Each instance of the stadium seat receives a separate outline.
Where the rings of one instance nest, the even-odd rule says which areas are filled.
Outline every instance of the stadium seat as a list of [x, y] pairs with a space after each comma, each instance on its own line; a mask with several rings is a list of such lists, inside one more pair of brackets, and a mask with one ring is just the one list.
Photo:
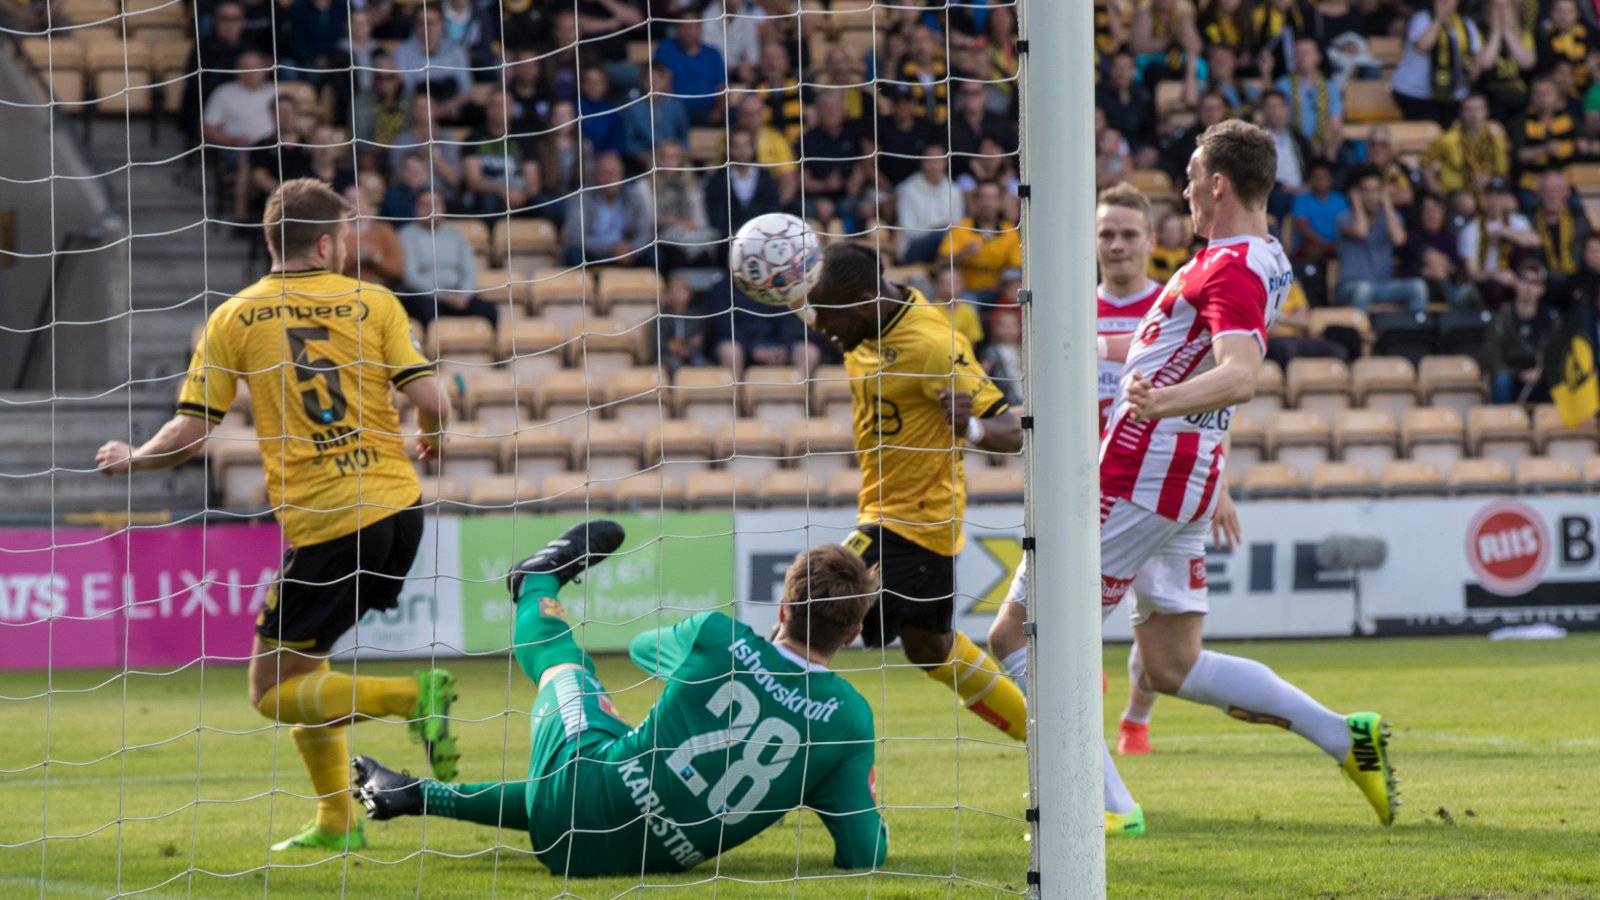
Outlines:
[[1371, 55], [1386, 67], [1390, 68], [1397, 65], [1403, 53], [1403, 40], [1400, 36], [1380, 35], [1375, 35], [1367, 38], [1368, 50]]
[[1329, 428], [1326, 420], [1319, 414], [1309, 412], [1285, 411], [1267, 421], [1266, 432], [1269, 455], [1277, 462], [1291, 464], [1306, 468], [1329, 460]]
[[1264, 360], [1258, 376], [1255, 393], [1251, 400], [1237, 407], [1236, 413], [1248, 411], [1256, 415], [1259, 420], [1265, 420], [1276, 414], [1284, 406], [1284, 374], [1282, 369], [1274, 360]]
[[1334, 358], [1301, 357], [1290, 360], [1286, 374], [1287, 398], [1290, 406], [1308, 412], [1314, 412], [1327, 419], [1350, 406], [1349, 389], [1349, 371], [1344, 362]]
[[1262, 499], [1304, 494], [1307, 488], [1307, 478], [1302, 467], [1287, 463], [1257, 463], [1245, 470], [1238, 483], [1238, 489], [1252, 497]]
[[728, 509], [737, 508], [749, 508], [755, 504], [756, 495], [751, 478], [741, 473], [727, 470], [718, 470], [691, 473], [684, 480], [684, 504], [692, 508]]
[[1515, 480], [1519, 490], [1545, 493], [1581, 493], [1584, 489], [1581, 470], [1572, 460], [1564, 457], [1528, 457], [1518, 461], [1515, 466]]
[[1583, 479], [1591, 491], [1600, 492], [1600, 454], [1584, 459], [1582, 471]]
[[1431, 462], [1444, 469], [1464, 455], [1463, 439], [1464, 431], [1461, 416], [1451, 409], [1423, 407], [1403, 411], [1400, 420], [1401, 449], [1403, 456], [1410, 459]]
[[1540, 404], [1533, 409], [1533, 426], [1537, 445], [1540, 453], [1547, 456], [1557, 456], [1565, 458], [1580, 466], [1588, 458], [1597, 452], [1597, 436], [1600, 430], [1594, 418], [1585, 418], [1576, 429], [1568, 429], [1553, 404]]
[[738, 417], [738, 409], [736, 404], [737, 388], [731, 370], [714, 366], [680, 368], [675, 374], [670, 390], [674, 414], [680, 417], [691, 417], [711, 428]]
[[319, 124], [327, 123], [330, 119], [328, 111], [324, 106], [318, 89], [309, 81], [279, 79], [275, 85], [279, 96], [286, 96], [294, 101], [296, 112], [303, 116], [308, 114], [314, 117]]
[[476, 368], [463, 373], [465, 391], [461, 398], [461, 407], [465, 417], [488, 429], [504, 434], [513, 432], [525, 418], [525, 411], [531, 408], [533, 396], [533, 385], [522, 380], [513, 370], [506, 368]]
[[1438, 465], [1432, 462], [1413, 460], [1397, 460], [1384, 464], [1380, 472], [1379, 482], [1388, 496], [1431, 495], [1443, 493], [1447, 483]]
[[[524, 288], [522, 284], [516, 281], [510, 270], [502, 268], [487, 268], [479, 270], [475, 294], [479, 298], [502, 307], [512, 304], [518, 300], [518, 292]], [[506, 311], [502, 310], [502, 320]]]
[[1318, 497], [1341, 496], [1352, 497], [1356, 496], [1375, 497], [1380, 492], [1371, 467], [1359, 462], [1332, 462], [1318, 465], [1311, 470], [1310, 485], [1312, 495]]
[[1481, 365], [1483, 361], [1483, 349], [1488, 326], [1493, 314], [1486, 310], [1448, 310], [1439, 315], [1439, 353], [1450, 355], [1469, 356]]
[[1436, 317], [1427, 313], [1397, 312], [1372, 313], [1371, 320], [1375, 337], [1373, 354], [1383, 356], [1402, 356], [1416, 365], [1425, 357], [1438, 351], [1438, 322]]
[[1364, 357], [1354, 361], [1351, 372], [1352, 395], [1356, 405], [1372, 410], [1385, 412], [1397, 419], [1404, 411], [1417, 406], [1415, 368], [1409, 360], [1403, 357]]
[[453, 478], [423, 474], [419, 478], [421, 485], [421, 496], [420, 505], [429, 512], [452, 513], [461, 513], [460, 505], [467, 500], [467, 491], [460, 481]]
[[531, 311], [553, 322], [564, 330], [583, 320], [596, 302], [592, 281], [584, 269], [543, 269], [535, 272], [531, 279], [527, 296]]
[[1467, 414], [1466, 421], [1469, 454], [1473, 456], [1501, 459], [1513, 467], [1519, 459], [1533, 454], [1533, 435], [1526, 412], [1521, 406], [1507, 405], [1474, 406]]
[[1128, 180], [1153, 202], [1176, 203], [1179, 198], [1179, 192], [1166, 171], [1159, 169], [1140, 169], [1132, 172]]
[[681, 476], [689, 472], [710, 470], [713, 457], [713, 442], [711, 434], [701, 422], [692, 419], [676, 420], [671, 419], [652, 423], [645, 428], [642, 461], [645, 466], [662, 466], [665, 470]]
[[[600, 270], [598, 285], [599, 309], [606, 314], [635, 321], [641, 321], [658, 312], [660, 305], [660, 295], [666, 286], [652, 268], [631, 268], [607, 267]], [[637, 308], [626, 316], [615, 310], [618, 305]]]
[[[1407, 120], [1389, 123], [1391, 141], [1395, 154], [1407, 157], [1419, 157], [1436, 141], [1443, 131], [1437, 123], [1426, 121]], [[1408, 164], [1416, 165], [1416, 158], [1407, 159]]]
[[1380, 410], [1344, 410], [1333, 418], [1333, 442], [1335, 454], [1341, 461], [1363, 463], [1374, 471], [1397, 456], [1397, 424], [1393, 416]]
[[473, 363], [488, 363], [493, 361], [496, 344], [494, 327], [486, 320], [477, 316], [452, 316], [436, 318], [428, 325], [424, 345], [424, 355], [433, 360]]
[[466, 503], [473, 508], [472, 512], [502, 512], [518, 505], [533, 502], [540, 497], [538, 487], [531, 479], [518, 475], [495, 475], [474, 479], [467, 487]]
[[801, 369], [787, 366], [750, 366], [745, 370], [740, 388], [744, 416], [766, 420], [783, 429], [793, 422], [803, 420], [807, 417], [808, 386]]
[[970, 467], [967, 471], [967, 494], [972, 503], [1019, 503], [1024, 499], [1025, 483], [1025, 470], [1018, 468]]
[[62, 0], [56, 11], [65, 15], [70, 22], [76, 25], [85, 25], [104, 22], [114, 22], [119, 12], [118, 4], [110, 0]]
[[572, 470], [587, 473], [591, 479], [616, 479], [639, 471], [642, 446], [640, 430], [629, 422], [596, 420], [591, 418], [585, 426], [576, 426], [569, 429], [571, 437]]
[[1351, 307], [1313, 307], [1308, 311], [1309, 317], [1308, 333], [1310, 337], [1321, 338], [1329, 327], [1341, 327], [1350, 329], [1360, 335], [1364, 347], [1370, 348], [1375, 338], [1370, 320], [1364, 311]]
[[1241, 407], [1234, 414], [1229, 427], [1230, 444], [1227, 457], [1227, 465], [1240, 471], [1266, 458], [1265, 434], [1260, 418], [1247, 409]]
[[502, 457], [501, 444], [503, 436], [480, 426], [452, 423], [437, 464], [439, 473], [450, 477], [463, 484], [469, 484], [481, 477], [500, 474]]
[[595, 479], [581, 471], [551, 473], [539, 481], [540, 510], [582, 510], [586, 512], [602, 510], [610, 505], [612, 481]]
[[533, 422], [520, 428], [514, 433], [501, 441], [501, 472], [519, 475], [537, 482], [551, 473], [569, 471], [571, 455], [571, 431], [563, 422]]
[[840, 506], [856, 506], [859, 500], [862, 483], [860, 472], [841, 469], [828, 474], [824, 489], [824, 498], [827, 505]]
[[851, 389], [852, 383], [843, 365], [822, 365], [813, 370], [810, 382], [810, 409], [813, 416], [832, 418], [841, 416], [848, 419], [852, 402]]
[[699, 165], [713, 165], [719, 163], [725, 157], [725, 130], [720, 127], [691, 127], [689, 131], [688, 145], [687, 149], [690, 160]]
[[1450, 468], [1448, 482], [1453, 492], [1459, 494], [1508, 492], [1512, 487], [1513, 474], [1509, 464], [1499, 459], [1458, 459]]
[[1392, 97], [1387, 79], [1352, 79], [1346, 83], [1344, 102], [1345, 120], [1354, 123], [1379, 122], [1392, 122], [1402, 120], [1404, 116]]
[[761, 506], [769, 508], [790, 506], [803, 507], [821, 505], [825, 499], [826, 478], [820, 478], [803, 469], [781, 469], [769, 473], [759, 480], [757, 487], [758, 500]]
[[742, 419], [722, 424], [716, 432], [714, 458], [727, 468], [750, 476], [759, 477], [765, 473], [781, 467], [784, 451], [783, 433], [779, 427], [765, 420]]
[[1185, 85], [1181, 79], [1166, 79], [1156, 83], [1154, 95], [1156, 118], [1157, 122], [1164, 122], [1174, 115], [1187, 113], [1192, 114], [1193, 110], [1187, 106], [1184, 100]]
[[1600, 165], [1591, 162], [1569, 164], [1565, 167], [1564, 173], [1571, 189], [1581, 194], [1589, 194], [1600, 193]]
[[679, 506], [683, 498], [683, 486], [678, 477], [664, 473], [658, 469], [649, 469], [612, 482], [609, 487], [611, 501], [614, 506], [647, 512], [665, 507]]
[[826, 473], [838, 468], [845, 468], [855, 471], [858, 465], [855, 453], [855, 435], [848, 420], [825, 418], [814, 418], [795, 421], [788, 423], [785, 455], [816, 476], [819, 482]]
[[534, 412], [540, 419], [562, 419], [584, 412], [599, 402], [599, 385], [591, 386], [588, 379], [582, 371], [567, 369], [560, 369], [541, 376], [534, 386]]
[[605, 381], [603, 394], [605, 405], [603, 412], [607, 418], [631, 423], [642, 432], [650, 426], [671, 416], [664, 390], [666, 375], [658, 366], [643, 366], [613, 371]]
[[564, 366], [563, 349], [566, 338], [565, 332], [555, 323], [541, 318], [530, 318], [518, 315], [509, 322], [503, 318], [498, 332], [496, 360], [509, 362], [520, 379], [535, 379]]
[[584, 372], [598, 383], [617, 370], [631, 367], [643, 360], [642, 345], [648, 331], [653, 338], [653, 329], [642, 326], [631, 326], [625, 321], [607, 318], [591, 318], [571, 324], [568, 333], [569, 341], [566, 345], [569, 365]]
[[497, 223], [493, 234], [492, 261], [518, 272], [532, 272], [549, 266], [560, 258], [561, 252], [559, 234], [554, 224], [542, 218], [511, 218]]
[[475, 254], [492, 259], [489, 228], [481, 218], [447, 217], [445, 225], [457, 230], [467, 239]]
[[1418, 384], [1423, 403], [1430, 406], [1444, 406], [1453, 409], [1465, 419], [1468, 410], [1487, 399], [1483, 377], [1475, 358], [1459, 355], [1425, 357], [1418, 365]]
[[153, 42], [151, 50], [151, 73], [153, 81], [160, 85], [161, 96], [159, 100], [162, 110], [177, 112], [181, 105], [183, 94], [187, 87], [189, 78], [198, 76], [187, 69], [193, 45], [191, 40], [186, 38], [182, 40], [160, 40]]

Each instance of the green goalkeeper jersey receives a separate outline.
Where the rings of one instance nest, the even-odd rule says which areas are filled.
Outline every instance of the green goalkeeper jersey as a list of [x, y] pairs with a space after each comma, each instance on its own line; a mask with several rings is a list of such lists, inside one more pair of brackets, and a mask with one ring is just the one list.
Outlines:
[[666, 684], [646, 719], [634, 729], [607, 714], [603, 695], [574, 701], [587, 720], [579, 740], [566, 742], [564, 751], [546, 756], [535, 743], [534, 758], [548, 761], [529, 775], [545, 781], [530, 806], [530, 836], [540, 857], [552, 870], [573, 875], [685, 869], [747, 841], [799, 806], [815, 810], [835, 841], [834, 865], [846, 868], [877, 866], [885, 859], [888, 836], [873, 793], [874, 723], [869, 705], [845, 678], [776, 647], [745, 625], [719, 613], [702, 613], [670, 627], [638, 635], [629, 646], [633, 663]]

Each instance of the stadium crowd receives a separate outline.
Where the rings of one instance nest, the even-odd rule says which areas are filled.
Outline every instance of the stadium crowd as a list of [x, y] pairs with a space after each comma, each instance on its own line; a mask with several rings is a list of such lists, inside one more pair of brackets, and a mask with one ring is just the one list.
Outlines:
[[[420, 324], [442, 317], [502, 318], [505, 306], [483, 296], [488, 267], [527, 285], [569, 267], [651, 269], [659, 276], [658, 323], [649, 355], [671, 374], [683, 366], [812, 366], [838, 359], [793, 316], [775, 315], [732, 288], [723, 262], [727, 237], [753, 215], [777, 210], [804, 216], [829, 238], [876, 246], [894, 279], [914, 282], [942, 304], [1018, 401], [1020, 284], [1018, 42], [1014, 4], [926, 1], [883, 6], [850, 0], [580, 0], [576, 3], [384, 0], [200, 0], [179, 122], [210, 145], [226, 181], [224, 218], [258, 223], [262, 200], [280, 181], [309, 173], [327, 181], [367, 214], [346, 268], [394, 288]], [[1333, 359], [1467, 355], [1480, 367], [1486, 401], [1548, 404], [1575, 334], [1600, 344], [1600, 24], [1597, 0], [1095, 0], [1095, 178], [1100, 187], [1130, 180], [1153, 199], [1158, 230], [1150, 277], [1164, 281], [1195, 252], [1182, 196], [1183, 168], [1202, 130], [1229, 117], [1250, 118], [1273, 133], [1279, 149], [1271, 220], [1296, 269], [1295, 289], [1274, 330], [1270, 360]], [[555, 237], [529, 249], [505, 242], [522, 227]]]

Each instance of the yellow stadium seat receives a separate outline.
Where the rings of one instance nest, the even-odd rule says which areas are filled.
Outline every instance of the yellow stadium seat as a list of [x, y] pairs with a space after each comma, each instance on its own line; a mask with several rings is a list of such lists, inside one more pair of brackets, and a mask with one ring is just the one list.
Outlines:
[[714, 458], [727, 469], [757, 478], [782, 466], [784, 452], [783, 432], [769, 421], [739, 419], [721, 425], [716, 432]]
[[654, 469], [640, 472], [613, 482], [610, 486], [611, 505], [626, 509], [636, 509], [647, 512], [665, 507], [670, 508], [680, 503], [683, 497], [683, 485], [678, 477]]
[[481, 477], [499, 474], [502, 455], [501, 450], [502, 436], [478, 425], [471, 425], [457, 422], [451, 424], [447, 438], [440, 452], [436, 470], [464, 484], [469, 484]]
[[489, 362], [493, 360], [496, 341], [494, 329], [487, 320], [477, 316], [452, 316], [435, 318], [428, 326], [423, 351], [433, 359], [460, 362]]
[[676, 372], [670, 393], [675, 414], [680, 417], [691, 417], [711, 428], [737, 417], [738, 409], [736, 404], [737, 386], [731, 370], [714, 366], [700, 367], [683, 367]]
[[657, 366], [643, 366], [617, 370], [609, 374], [604, 384], [604, 415], [611, 419], [630, 422], [642, 431], [671, 415], [668, 399], [664, 392], [666, 381], [665, 373]]
[[1274, 462], [1256, 464], [1245, 470], [1238, 486], [1243, 491], [1253, 496], [1263, 498], [1293, 494], [1303, 494], [1307, 488], [1307, 477], [1304, 470], [1299, 466], [1287, 463]]
[[1357, 406], [1385, 412], [1397, 418], [1406, 410], [1417, 406], [1415, 368], [1405, 357], [1364, 357], [1353, 362], [1351, 374], [1352, 394]]
[[645, 356], [644, 340], [654, 337], [653, 329], [643, 326], [631, 325], [624, 320], [605, 318], [589, 318], [570, 325], [567, 348], [569, 365], [581, 370], [598, 383], [617, 370], [643, 363]]
[[561, 256], [559, 233], [554, 224], [545, 219], [535, 218], [512, 218], [498, 223], [493, 234], [494, 247], [490, 258], [518, 272], [532, 272], [547, 267]]
[[725, 470], [716, 470], [690, 473], [684, 480], [684, 503], [692, 508], [732, 509], [736, 503], [740, 507], [753, 506], [756, 498], [755, 481], [742, 473]]
[[786, 366], [749, 366], [745, 371], [741, 383], [744, 415], [768, 421], [782, 428], [792, 422], [806, 419], [808, 404], [808, 387], [804, 375], [798, 368]]
[[531, 479], [518, 475], [495, 475], [476, 478], [467, 485], [466, 503], [477, 512], [502, 512], [518, 505], [536, 501], [540, 495], [537, 485]]
[[1376, 122], [1394, 122], [1404, 118], [1392, 96], [1386, 79], [1351, 79], [1346, 86], [1344, 104], [1346, 121], [1355, 123]]
[[506, 473], [520, 475], [537, 483], [549, 474], [566, 471], [570, 468], [571, 446], [571, 433], [565, 424], [558, 422], [534, 422], [526, 424], [501, 442], [501, 470]]
[[1530, 457], [1519, 460], [1515, 467], [1515, 481], [1520, 490], [1545, 493], [1581, 493], [1584, 488], [1581, 469], [1572, 460], [1564, 457]]
[[781, 469], [769, 473], [757, 482], [758, 499], [761, 505], [768, 508], [790, 506], [803, 507], [821, 505], [826, 495], [826, 477], [815, 476], [804, 469]]
[[1588, 457], [1583, 463], [1583, 479], [1592, 491], [1600, 491], [1600, 455]]
[[1468, 409], [1487, 400], [1487, 395], [1482, 374], [1477, 362], [1470, 356], [1459, 355], [1425, 356], [1418, 365], [1418, 383], [1420, 396], [1424, 405], [1449, 407], [1465, 418]]
[[591, 479], [582, 471], [550, 473], [540, 480], [539, 490], [541, 497], [539, 508], [552, 510], [591, 510], [608, 508], [610, 501], [612, 481]]
[[599, 309], [603, 312], [610, 312], [616, 304], [647, 306], [652, 312], [659, 308], [659, 296], [665, 285], [652, 268], [641, 268], [605, 267], [600, 270], [598, 286]]
[[827, 505], [842, 506], [854, 506], [858, 504], [862, 484], [860, 472], [840, 469], [827, 475], [824, 490], [824, 498]]
[[810, 379], [810, 407], [812, 415], [831, 418], [838, 416], [849, 418], [852, 401], [852, 383], [843, 365], [822, 365], [813, 370]]
[[1589, 418], [1582, 421], [1576, 429], [1569, 429], [1562, 420], [1555, 406], [1547, 403], [1534, 407], [1533, 426], [1539, 450], [1543, 455], [1565, 457], [1580, 467], [1586, 459], [1597, 452], [1597, 436], [1600, 432], [1595, 419]]
[[1237, 408], [1237, 412], [1250, 411], [1261, 420], [1269, 418], [1284, 406], [1285, 379], [1283, 370], [1274, 360], [1264, 360], [1258, 375], [1255, 393], [1252, 399]]
[[1266, 458], [1265, 432], [1260, 418], [1248, 409], [1241, 408], [1234, 413], [1229, 429], [1230, 445], [1227, 457], [1227, 467], [1241, 471]]
[[1180, 195], [1166, 171], [1158, 169], [1140, 169], [1132, 172], [1129, 179], [1131, 183], [1154, 202], [1176, 203]]
[[1446, 482], [1443, 474], [1435, 463], [1417, 460], [1397, 460], [1384, 464], [1381, 470], [1380, 483], [1387, 495], [1394, 496], [1438, 494], [1444, 491]]
[[848, 419], [814, 418], [790, 422], [787, 428], [786, 456], [799, 461], [806, 469], [819, 477], [836, 468], [856, 469], [858, 464], [855, 454], [855, 436]]
[[592, 310], [595, 303], [593, 282], [586, 270], [579, 269], [540, 269], [532, 273], [528, 294], [531, 311], [555, 322], [564, 329], [583, 317], [587, 308]]
[[1025, 470], [1012, 467], [1001, 468], [991, 467], [969, 467], [967, 474], [967, 489], [969, 498], [974, 502], [1014, 503], [1023, 501], [1025, 486]]
[[1379, 410], [1347, 410], [1335, 415], [1333, 425], [1333, 438], [1335, 453], [1342, 461], [1362, 463], [1375, 470], [1397, 457], [1397, 423], [1391, 415]]
[[1366, 464], [1357, 462], [1333, 462], [1317, 465], [1312, 471], [1310, 481], [1313, 496], [1375, 496], [1379, 493], [1378, 484], [1371, 469]]
[[588, 473], [591, 479], [613, 479], [632, 474], [640, 470], [641, 436], [638, 429], [629, 422], [596, 420], [591, 418], [585, 426], [576, 426], [570, 429], [571, 438], [572, 468], [576, 471]]
[[534, 386], [534, 411], [538, 418], [552, 420], [564, 419], [586, 411], [599, 403], [599, 385], [591, 385], [583, 372], [569, 369], [560, 369], [541, 376]]
[[563, 348], [567, 339], [563, 329], [548, 320], [518, 316], [509, 321], [502, 319], [497, 338], [497, 361], [508, 361], [521, 378], [535, 378], [564, 366]]
[[1521, 406], [1507, 405], [1476, 406], [1468, 411], [1467, 422], [1468, 451], [1474, 456], [1489, 457], [1504, 460], [1508, 466], [1514, 466], [1518, 460], [1533, 454], [1533, 435], [1526, 412]]
[[1319, 414], [1308, 412], [1284, 411], [1269, 420], [1266, 425], [1267, 441], [1272, 458], [1278, 462], [1291, 464], [1306, 468], [1329, 460], [1329, 428], [1326, 420]]
[[1407, 458], [1432, 462], [1444, 468], [1449, 466], [1464, 455], [1464, 427], [1461, 417], [1453, 409], [1428, 407], [1405, 410], [1400, 418], [1401, 450]]
[[666, 470], [682, 475], [688, 472], [709, 470], [713, 457], [713, 444], [711, 432], [701, 422], [690, 419], [680, 420], [669, 420], [649, 424], [645, 430], [642, 461], [645, 466], [661, 466]]
[[1300, 357], [1291, 360], [1286, 373], [1287, 397], [1291, 406], [1305, 411], [1318, 413], [1326, 419], [1349, 407], [1349, 369], [1342, 361], [1332, 358]]
[[1351, 329], [1360, 335], [1365, 345], [1370, 346], [1375, 338], [1368, 316], [1362, 310], [1351, 307], [1314, 307], [1309, 310], [1309, 336], [1316, 338], [1322, 337], [1328, 328], [1335, 326]]
[[1454, 493], [1492, 493], [1509, 491], [1512, 486], [1513, 473], [1507, 463], [1499, 459], [1458, 459], [1450, 468], [1448, 482]]

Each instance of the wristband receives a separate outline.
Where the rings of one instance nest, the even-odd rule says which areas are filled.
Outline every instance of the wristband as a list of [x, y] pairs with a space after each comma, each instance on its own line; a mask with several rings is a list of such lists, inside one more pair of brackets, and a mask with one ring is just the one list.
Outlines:
[[975, 416], [969, 418], [966, 433], [966, 439], [969, 444], [977, 444], [982, 441], [986, 431], [981, 419]]
[[1104, 360], [1108, 358], [1109, 349], [1107, 340], [1105, 336], [1097, 336], [1097, 351], [1099, 359]]

